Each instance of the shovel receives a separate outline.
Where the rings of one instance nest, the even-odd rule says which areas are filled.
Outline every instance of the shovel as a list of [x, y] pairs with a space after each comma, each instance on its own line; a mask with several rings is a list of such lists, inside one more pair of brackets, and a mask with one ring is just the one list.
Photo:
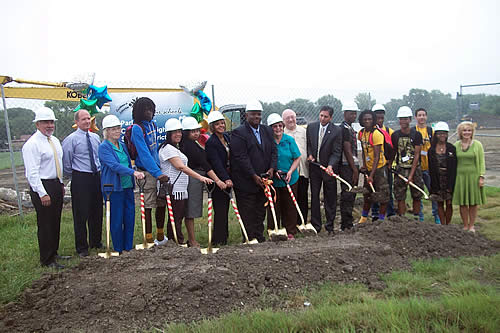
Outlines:
[[302, 224], [297, 227], [300, 232], [307, 236], [312, 235], [317, 235], [317, 232], [313, 225], [310, 223], [305, 224], [304, 218], [291, 188], [289, 184], [286, 180], [286, 173], [281, 171], [278, 172], [278, 177], [283, 181], [284, 181], [286, 185], [293, 202], [301, 219], [302, 223]]
[[225, 193], [229, 196], [232, 207], [235, 214], [237, 218], [243, 234], [245, 239], [245, 244], [258, 244], [258, 240], [256, 239], [255, 238], [249, 241], [247, 233], [242, 219], [235, 201], [232, 195], [231, 189], [229, 189], [229, 192], [225, 191], [223, 192]]
[[424, 195], [424, 199], [428, 200], [429, 198], [429, 197], [425, 191], [416, 185], [412, 182], [409, 182], [408, 179], [395, 170], [393, 169], [391, 169], [391, 172], [395, 174], [399, 177], [404, 181], [414, 188], [420, 192]]
[[365, 179], [366, 182], [368, 182], [371, 192], [367, 191], [369, 190], [365, 190], [364, 189], [363, 194], [369, 194], [370, 196], [371, 201], [375, 202], [379, 202], [384, 199], [384, 194], [376, 191], [373, 185], [373, 183], [368, 181], [368, 177], [367, 172], [368, 171], [363, 172]]
[[135, 247], [137, 250], [150, 248], [154, 246], [154, 243], [148, 243], [146, 240], [146, 231], [145, 214], [144, 193], [144, 189], [146, 182], [146, 178], [145, 178], [141, 180], [137, 178], [137, 184], [139, 188], [140, 193], [141, 211], [141, 218], [143, 234], [143, 244], [137, 244]]
[[166, 187], [166, 198], [168, 211], [171, 225], [173, 234], [174, 235], [174, 239], [177, 245], [179, 245], [183, 247], [187, 247], [187, 244], [179, 244], [177, 236], [175, 223], [172, 205], [171, 201], [171, 197], [170, 197], [173, 186], [171, 186], [169, 182]]
[[208, 186], [207, 184], [206, 188], [208, 193], [208, 199], [207, 203], [208, 209], [208, 248], [204, 249], [200, 249], [200, 250], [202, 254], [215, 253], [220, 249], [218, 248], [212, 248], [212, 215], [213, 211], [212, 198], [212, 192], [214, 191], [216, 184], [215, 186], [215, 182], [212, 186]]
[[105, 193], [106, 199], [106, 252], [102, 253], [98, 253], [99, 256], [105, 258], [110, 258], [113, 256], [119, 256], [119, 252], [111, 252], [110, 249], [110, 196], [113, 191], [113, 184], [103, 184], [103, 192]]
[[331, 176], [334, 177], [346, 185], [348, 189], [348, 191], [351, 191], [352, 189], [352, 185], [338, 175], [333, 172], [329, 172], [328, 169], [319, 163], [311, 161], [310, 162], [310, 163], [319, 167], [326, 173]]
[[275, 211], [274, 207], [274, 203], [271, 192], [271, 188], [272, 180], [267, 179], [268, 174], [262, 174], [261, 176], [265, 185], [265, 190], [264, 190], [268, 200], [272, 214], [274, 222], [275, 227], [273, 231], [268, 229], [268, 233], [269, 237], [272, 241], [284, 241], [288, 240], [288, 235], [285, 228], [278, 229], [278, 225]]

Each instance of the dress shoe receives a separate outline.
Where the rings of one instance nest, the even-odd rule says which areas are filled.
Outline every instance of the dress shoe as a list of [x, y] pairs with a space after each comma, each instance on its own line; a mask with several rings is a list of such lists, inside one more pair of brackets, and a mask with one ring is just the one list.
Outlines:
[[72, 259], [72, 256], [66, 256], [56, 255], [55, 258], [57, 260], [68, 260]]
[[88, 251], [84, 251], [79, 253], [78, 254], [80, 258], [83, 258], [89, 256], [89, 255]]
[[47, 265], [44, 265], [45, 267], [52, 268], [59, 270], [64, 269], [64, 266], [54, 261], [54, 262], [51, 263]]
[[329, 230], [331, 231], [328, 231], [328, 235], [333, 237], [334, 235], [335, 237], [335, 232], [333, 230]]

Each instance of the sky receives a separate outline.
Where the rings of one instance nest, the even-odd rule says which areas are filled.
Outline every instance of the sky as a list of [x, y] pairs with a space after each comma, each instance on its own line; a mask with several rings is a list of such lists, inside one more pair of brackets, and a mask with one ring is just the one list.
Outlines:
[[[500, 2], [493, 0], [465, 1], [405, 1], [269, 1], [156, 1], [144, 0], [98, 1], [90, 0], [78, 2], [60, 1], [2, 0], [2, 37], [0, 45], [0, 75], [36, 80], [69, 81], [95, 73], [95, 84], [113, 87], [177, 87], [181, 84], [204, 80], [214, 87], [216, 104], [243, 103], [255, 97], [266, 102], [279, 101], [284, 103], [296, 98], [316, 99], [329, 93], [342, 100], [352, 100], [359, 92], [369, 92], [380, 104], [401, 97], [412, 88], [437, 89], [455, 96], [461, 85], [500, 82]], [[500, 94], [500, 85], [496, 86], [464, 89], [464, 93]]]

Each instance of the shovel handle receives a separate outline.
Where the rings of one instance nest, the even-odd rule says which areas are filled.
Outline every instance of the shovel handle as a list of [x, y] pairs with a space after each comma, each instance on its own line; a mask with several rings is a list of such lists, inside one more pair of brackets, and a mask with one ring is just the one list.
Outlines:
[[110, 200], [110, 196], [113, 191], [114, 185], [112, 184], [103, 184], [103, 191], [106, 197], [107, 202], [108, 201]]
[[393, 170], [392, 169], [393, 173], [394, 173], [398, 175], [402, 180], [406, 182], [411, 186], [420, 192], [424, 195], [424, 199], [428, 200], [429, 198], [426, 192], [422, 189], [412, 182], [409, 182], [407, 178], [397, 172]]
[[179, 244], [176, 231], [175, 222], [173, 212], [170, 195], [166, 195], [167, 205], [170, 221], [174, 237], [176, 244], [179, 245]]
[[272, 213], [275, 226], [275, 232], [278, 232], [278, 228], [276, 215], [274, 207], [274, 204], [270, 190], [269, 185], [266, 185], [265, 188], [265, 193], [268, 199], [270, 207]]
[[311, 163], [320, 167], [324, 172], [333, 177], [334, 177], [346, 185], [348, 189], [348, 191], [351, 191], [352, 189], [352, 185], [338, 175], [333, 172], [328, 171], [328, 169], [322, 165], [316, 162], [311, 162]]
[[211, 253], [212, 251], [212, 219], [213, 207], [211, 195], [209, 195], [207, 203], [208, 209], [208, 252]]
[[302, 213], [298, 204], [291, 188], [289, 184], [287, 182], [287, 188], [294, 204], [300, 217], [302, 222], [301, 226], [305, 226], [305, 222]]
[[147, 179], [145, 178], [141, 179], [136, 179], [136, 182], [139, 188], [139, 190], [142, 194], [144, 191], [144, 190], [146, 183]]
[[140, 205], [141, 215], [141, 219], [143, 234], [143, 244], [146, 248], [147, 244], [146, 235], [146, 227], [145, 211], [144, 194], [142, 191], [140, 194], [140, 199], [141, 207]]
[[232, 205], [232, 206], [241, 228], [247, 244], [249, 243], [249, 239], [241, 217], [237, 206], [235, 200], [230, 195], [230, 201]]

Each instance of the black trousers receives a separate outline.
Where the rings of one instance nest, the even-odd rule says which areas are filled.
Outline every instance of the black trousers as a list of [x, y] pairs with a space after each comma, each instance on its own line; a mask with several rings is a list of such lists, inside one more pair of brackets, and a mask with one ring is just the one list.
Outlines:
[[[103, 197], [101, 191], [100, 173], [95, 174], [73, 171], [71, 184], [72, 204], [73, 219], [74, 223], [75, 243], [77, 253], [88, 251], [90, 244], [90, 248], [97, 248], [102, 247], [101, 239], [102, 235], [103, 205]], [[88, 243], [87, 240], [87, 221], [88, 223]]]
[[235, 189], [235, 196], [239, 211], [248, 236], [249, 240], [255, 238], [260, 242], [266, 241], [263, 234], [264, 228], [264, 221], [266, 214], [266, 209], [263, 205], [266, 203], [267, 199], [262, 189], [255, 193], [250, 193]]
[[[341, 230], [352, 228], [353, 224], [353, 218], [352, 213], [355, 200], [356, 196], [356, 193], [349, 192], [347, 186], [341, 182], [340, 210], [341, 216]], [[349, 165], [342, 165], [340, 169], [340, 173], [339, 175], [351, 185], [353, 186], [353, 171]]]
[[229, 200], [229, 196], [216, 185], [212, 194], [214, 214], [214, 238], [213, 240], [214, 244], [226, 245], [228, 237], [228, 222]]
[[59, 245], [61, 215], [63, 203], [63, 187], [57, 178], [53, 180], [42, 180], [42, 183], [51, 200], [51, 206], [42, 206], [41, 200], [38, 194], [30, 188], [30, 196], [37, 215], [37, 233], [40, 256], [40, 261], [42, 265], [48, 265], [55, 261]]
[[[309, 181], [309, 179], [305, 177], [301, 176], [300, 175], [298, 182], [298, 184], [296, 196], [297, 202], [306, 224], [308, 221], [308, 209], [309, 211], [308, 203]], [[297, 212], [297, 224], [301, 224], [302, 222]]]
[[321, 185], [323, 185], [324, 203], [326, 218], [325, 228], [328, 232], [333, 231], [336, 212], [337, 196], [337, 183], [335, 178], [328, 175], [322, 170], [318, 166], [310, 165], [309, 172], [309, 178], [311, 185], [311, 223], [319, 233], [322, 225], [321, 219], [320, 204], [320, 193]]

